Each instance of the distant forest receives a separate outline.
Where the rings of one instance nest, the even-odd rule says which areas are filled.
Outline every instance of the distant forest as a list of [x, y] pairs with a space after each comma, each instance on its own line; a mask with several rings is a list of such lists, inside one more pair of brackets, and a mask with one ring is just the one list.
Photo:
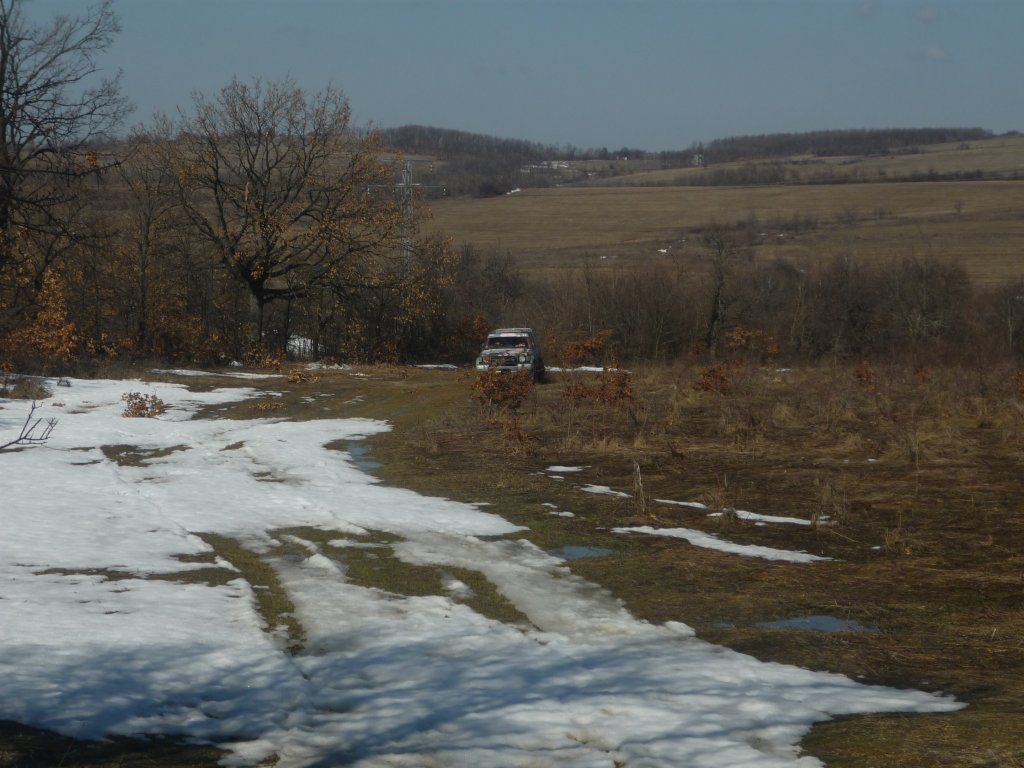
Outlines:
[[941, 143], [974, 141], [993, 137], [993, 132], [980, 128], [861, 129], [741, 136], [718, 139], [705, 144], [697, 143], [684, 150], [653, 153], [626, 147], [618, 149], [564, 147], [420, 125], [409, 125], [379, 131], [386, 145], [408, 155], [428, 155], [437, 159], [444, 167], [422, 183], [444, 188], [448, 194], [484, 197], [502, 194], [514, 188], [545, 186], [573, 181], [573, 174], [543, 173], [525, 173], [524, 169], [560, 161], [575, 163], [623, 158], [655, 160], [661, 168], [690, 167], [698, 156], [705, 166], [751, 159], [777, 158], [798, 155], [828, 156], [901, 154], [914, 152], [921, 146]]
[[696, 145], [683, 155], [690, 159], [694, 153], [702, 153], [706, 164], [732, 162], [756, 158], [779, 157], [798, 155], [811, 155], [821, 157], [853, 155], [865, 156], [908, 153], [923, 145], [981, 140], [993, 137], [992, 132], [979, 128], [924, 128], [920, 129], [870, 129], [823, 131], [733, 137], [715, 140], [705, 145]]

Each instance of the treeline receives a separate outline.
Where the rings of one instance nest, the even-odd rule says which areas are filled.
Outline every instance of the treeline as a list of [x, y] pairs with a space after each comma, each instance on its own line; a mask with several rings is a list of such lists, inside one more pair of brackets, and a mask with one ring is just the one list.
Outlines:
[[582, 171], [561, 165], [591, 160], [609, 160], [623, 157], [640, 158], [650, 156], [642, 150], [625, 147], [612, 151], [604, 147], [583, 149], [570, 145], [562, 147], [521, 140], [501, 138], [463, 131], [416, 125], [379, 130], [379, 135], [388, 147], [407, 155], [427, 155], [438, 159], [438, 166], [431, 172], [420, 172], [419, 182], [436, 190], [444, 188], [448, 194], [484, 197], [504, 194], [517, 187], [545, 187], [581, 178], [585, 175]]
[[[386, 145], [407, 155], [427, 155], [438, 159], [438, 166], [431, 172], [420, 172], [418, 182], [435, 190], [445, 189], [448, 194], [484, 197], [503, 194], [516, 187], [539, 187], [590, 180], [613, 171], [586, 166], [586, 161], [607, 161], [619, 158], [655, 161], [662, 169], [705, 167], [703, 174], [683, 173], [675, 180], [654, 183], [693, 186], [793, 183], [847, 183], [866, 180], [913, 181], [970, 180], [981, 177], [981, 172], [969, 171], [943, 173], [935, 171], [917, 172], [913, 175], [880, 179], [878, 173], [863, 179], [856, 169], [805, 171], [772, 159], [806, 155], [817, 157], [890, 155], [916, 153], [929, 144], [976, 141], [993, 137], [991, 132], [980, 128], [876, 129], [840, 130], [730, 137], [692, 145], [687, 150], [652, 153], [626, 146], [619, 149], [564, 147], [420, 125], [408, 125], [379, 132]], [[712, 166], [741, 162], [743, 166], [720, 168]]]
[[523, 184], [521, 168], [555, 159], [564, 156], [564, 151], [555, 147], [527, 141], [498, 138], [482, 134], [416, 125], [408, 125], [397, 128], [380, 130], [380, 136], [387, 146], [409, 155], [428, 155], [441, 161], [433, 173], [424, 177], [433, 187], [446, 189], [449, 194], [485, 197], [502, 194]]
[[624, 364], [741, 357], [782, 363], [875, 360], [921, 367], [950, 364], [979, 365], [1000, 362], [1019, 363], [1024, 356], [1024, 280], [1018, 279], [994, 289], [978, 290], [958, 263], [914, 257], [867, 263], [849, 255], [800, 263], [758, 259], [719, 233], [705, 235], [702, 256], [650, 263], [637, 268], [600, 268], [598, 260], [583, 268], [522, 286], [521, 298], [509, 312], [495, 315], [502, 323], [528, 316], [555, 344], [609, 330], [608, 347], [613, 358]]
[[477, 156], [514, 157], [525, 162], [537, 162], [561, 157], [564, 152], [556, 147], [522, 140], [499, 138], [483, 134], [418, 125], [407, 125], [396, 128], [382, 129], [378, 132], [386, 144], [409, 154], [426, 154], [449, 160], [459, 155]]
[[702, 157], [705, 164], [733, 162], [751, 159], [803, 155], [823, 157], [853, 155], [880, 155], [912, 152], [918, 146], [954, 142], [965, 142], [991, 138], [992, 132], [979, 128], [937, 128], [893, 129], [857, 129], [739, 136], [717, 139], [706, 144], [698, 143], [681, 153], [664, 153], [664, 159], [674, 158], [680, 165], [692, 163], [694, 155]]
[[85, 7], [81, 16], [59, 16], [40, 24], [22, 14], [23, 0], [0, 3], [0, 37], [4, 43], [0, 82], [0, 362], [0, 370], [67, 372], [106, 361], [265, 362], [298, 350], [322, 358], [375, 361], [412, 360], [456, 345], [449, 337], [437, 338], [461, 267], [460, 256], [442, 234], [424, 231], [415, 197], [402, 193], [401, 167], [376, 133], [353, 130], [349, 102], [333, 87], [312, 94], [291, 81], [233, 81], [212, 95], [195, 94], [190, 108], [179, 108], [177, 120], [159, 116], [116, 143], [105, 139], [119, 132], [130, 106], [120, 93], [118, 78], [103, 80], [96, 62], [120, 28], [109, 1]]
[[933, 168], [905, 173], [894, 173], [883, 169], [865, 170], [857, 167], [829, 166], [810, 169], [781, 162], [751, 162], [738, 165], [711, 166], [696, 172], [681, 172], [671, 179], [643, 180], [631, 184], [637, 186], [677, 186], [700, 187], [785, 184], [831, 185], [865, 183], [905, 183], [1021, 179], [1024, 175], [1018, 171], [984, 171], [980, 169], [949, 171], [940, 171]]

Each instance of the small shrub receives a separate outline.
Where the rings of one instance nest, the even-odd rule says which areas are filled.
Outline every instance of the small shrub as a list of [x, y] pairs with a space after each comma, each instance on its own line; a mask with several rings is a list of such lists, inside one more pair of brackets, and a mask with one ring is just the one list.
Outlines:
[[608, 366], [604, 367], [601, 373], [597, 375], [598, 384], [597, 399], [604, 403], [611, 405], [618, 405], [633, 402], [632, 376], [629, 371], [619, 369], [617, 361], [613, 360]]
[[511, 447], [513, 454], [528, 453], [536, 440], [521, 428], [519, 410], [533, 392], [535, 382], [531, 371], [504, 372], [496, 370], [488, 370], [478, 374], [471, 383], [472, 397], [486, 409], [486, 416], [489, 423], [500, 425], [503, 438]]
[[289, 383], [293, 384], [306, 383], [310, 383], [314, 384], [319, 383], [321, 377], [315, 374], [311, 374], [301, 369], [296, 368], [291, 370], [287, 379]]
[[505, 372], [494, 370], [487, 370], [478, 374], [471, 384], [473, 399], [490, 410], [499, 409], [506, 411], [517, 411], [527, 399], [533, 391], [534, 383], [532, 372], [528, 371]]
[[166, 405], [160, 398], [154, 395], [146, 395], [136, 392], [130, 392], [122, 395], [122, 400], [126, 403], [123, 416], [131, 418], [151, 418], [166, 413]]
[[611, 334], [611, 330], [602, 330], [587, 339], [572, 341], [564, 345], [560, 351], [560, 355], [566, 367], [576, 367], [587, 363], [597, 364], [604, 355], [605, 349]]
[[773, 336], [762, 330], [746, 328], [742, 326], [736, 326], [727, 332], [727, 344], [730, 349], [745, 352], [759, 357], [763, 365], [768, 366], [774, 365], [777, 356], [780, 350], [780, 346]]
[[745, 366], [745, 362], [740, 357], [730, 361], [701, 369], [700, 378], [693, 386], [697, 391], [713, 392], [724, 396], [732, 393], [738, 375]]
[[247, 351], [243, 356], [243, 362], [246, 366], [254, 368], [263, 369], [277, 370], [281, 367], [282, 359], [280, 353], [268, 349], [262, 346], [257, 346]]

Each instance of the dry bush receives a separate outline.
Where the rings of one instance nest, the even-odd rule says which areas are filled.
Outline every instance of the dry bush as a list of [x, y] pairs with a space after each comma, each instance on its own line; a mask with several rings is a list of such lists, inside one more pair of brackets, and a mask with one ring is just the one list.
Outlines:
[[711, 366], [701, 368], [699, 373], [700, 377], [693, 386], [697, 391], [710, 392], [724, 396], [730, 395], [746, 372], [746, 362], [741, 358], [734, 358], [728, 361]]
[[51, 369], [54, 364], [66, 364], [73, 359], [82, 340], [75, 324], [69, 317], [66, 281], [56, 271], [50, 270], [44, 277], [42, 287], [37, 297], [38, 309], [29, 322], [16, 328], [5, 337], [0, 336], [0, 354], [21, 364], [38, 367], [45, 371]]
[[496, 410], [505, 411], [518, 411], [534, 391], [534, 379], [531, 371], [504, 372], [496, 370], [487, 370], [479, 373], [471, 383], [472, 398], [486, 408], [489, 416]]
[[310, 383], [315, 384], [320, 382], [321, 378], [319, 375], [310, 373], [298, 368], [294, 368], [288, 373], [287, 381], [292, 384]]
[[563, 345], [560, 350], [560, 356], [565, 367], [572, 368], [587, 364], [601, 365], [608, 341], [612, 334], [610, 330], [602, 330], [585, 339], [571, 341]]
[[528, 453], [535, 442], [534, 438], [523, 429], [521, 408], [534, 391], [535, 381], [531, 371], [504, 372], [496, 370], [488, 370], [479, 373], [473, 380], [471, 386], [473, 399], [481, 405], [488, 421], [499, 426], [504, 440], [511, 448], [513, 454]]
[[243, 356], [242, 364], [252, 368], [274, 370], [279, 370], [283, 360], [280, 352], [271, 350], [261, 345], [250, 348]]
[[620, 369], [616, 360], [612, 360], [597, 376], [597, 385], [596, 400], [608, 405], [624, 405], [634, 402], [632, 376], [629, 371]]
[[727, 347], [735, 352], [743, 352], [758, 358], [761, 364], [765, 366], [773, 366], [780, 350], [779, 342], [770, 334], [760, 329], [752, 329], [741, 326], [737, 326], [727, 331]]
[[146, 395], [136, 392], [130, 392], [122, 395], [122, 400], [126, 404], [122, 415], [131, 418], [153, 418], [166, 412], [166, 405], [157, 395]]

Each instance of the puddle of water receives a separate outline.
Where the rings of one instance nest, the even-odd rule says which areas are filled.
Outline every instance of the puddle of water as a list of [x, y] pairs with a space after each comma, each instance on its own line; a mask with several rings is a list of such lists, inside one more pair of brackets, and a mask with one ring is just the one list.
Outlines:
[[615, 550], [607, 548], [568, 545], [558, 549], [549, 551], [549, 553], [555, 556], [566, 560], [570, 560], [588, 557], [599, 557], [614, 554]]
[[365, 442], [359, 441], [352, 441], [345, 444], [345, 450], [349, 455], [356, 466], [366, 472], [370, 472], [383, 466], [370, 456], [370, 448]]
[[874, 633], [879, 632], [877, 628], [861, 624], [857, 622], [826, 615], [815, 615], [756, 624], [758, 627], [767, 628], [811, 630], [829, 632], [863, 632]]

